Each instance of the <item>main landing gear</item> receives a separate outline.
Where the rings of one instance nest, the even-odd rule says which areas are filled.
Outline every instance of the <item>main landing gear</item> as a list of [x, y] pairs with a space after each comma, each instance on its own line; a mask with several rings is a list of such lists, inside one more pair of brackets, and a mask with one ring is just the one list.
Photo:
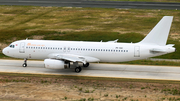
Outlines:
[[27, 59], [24, 59], [24, 62], [22, 66], [25, 67], [27, 67]]
[[[81, 72], [82, 68], [78, 65], [78, 62], [74, 62], [72, 63], [76, 66], [75, 71], [77, 73]], [[83, 67], [88, 67], [89, 65], [89, 63], [85, 63], [87, 64], [83, 64]]]
[[76, 66], [75, 71], [77, 73], [81, 72], [82, 68], [78, 65], [78, 62], [73, 62], [73, 65]]
[[88, 67], [89, 65], [89, 63], [84, 64], [83, 62], [83, 67]]
[[80, 66], [75, 68], [75, 72], [77, 73], [81, 72], [82, 68]]

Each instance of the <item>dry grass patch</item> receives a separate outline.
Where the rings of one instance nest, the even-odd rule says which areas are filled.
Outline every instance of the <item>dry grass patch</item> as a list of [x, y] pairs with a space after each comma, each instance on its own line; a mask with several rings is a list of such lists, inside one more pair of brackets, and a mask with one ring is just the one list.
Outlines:
[[[14, 99], [23, 100], [83, 100], [81, 99], [90, 100], [116, 100], [114, 101], [123, 100], [137, 100], [141, 101], [148, 100], [158, 100], [163, 101], [162, 99], [166, 99], [173, 98], [178, 99], [179, 97], [178, 93], [175, 93], [180, 91], [180, 87], [179, 82], [173, 83], [173, 81], [154, 81], [154, 82], [150, 80], [136, 80], [130, 79], [132, 80], [124, 79], [97, 78], [75, 77], [70, 77], [66, 76], [62, 77], [61, 76], [59, 77], [52, 75], [48, 77], [48, 75], [41, 75], [40, 77], [37, 75], [29, 75], [23, 76], [23, 74], [19, 74], [8, 76], [6, 73], [5, 75], [1, 74], [0, 81], [0, 98], [4, 100], [10, 100], [10, 101]], [[177, 90], [172, 90], [175, 88]]]

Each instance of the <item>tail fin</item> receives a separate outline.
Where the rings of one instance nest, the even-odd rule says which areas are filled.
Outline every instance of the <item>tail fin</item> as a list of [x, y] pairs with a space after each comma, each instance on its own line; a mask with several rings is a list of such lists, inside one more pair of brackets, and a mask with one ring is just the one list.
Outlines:
[[173, 18], [173, 16], [164, 16], [159, 22], [150, 32], [141, 42], [138, 43], [147, 44], [155, 44], [163, 46], [166, 45], [167, 40], [169, 33], [171, 25]]

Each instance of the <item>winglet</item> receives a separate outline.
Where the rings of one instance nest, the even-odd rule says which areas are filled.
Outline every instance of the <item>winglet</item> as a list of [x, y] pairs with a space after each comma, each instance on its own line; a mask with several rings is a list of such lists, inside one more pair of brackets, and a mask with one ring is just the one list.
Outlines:
[[150, 32], [141, 42], [138, 43], [143, 44], [156, 44], [161, 46], [165, 46], [166, 44], [170, 29], [173, 18], [173, 16], [164, 16], [159, 22]]

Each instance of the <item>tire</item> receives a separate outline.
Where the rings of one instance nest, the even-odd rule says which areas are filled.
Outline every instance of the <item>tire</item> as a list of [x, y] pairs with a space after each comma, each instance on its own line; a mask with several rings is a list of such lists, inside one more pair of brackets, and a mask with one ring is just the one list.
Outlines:
[[27, 67], [27, 64], [25, 63], [21, 66], [26, 67]]
[[83, 64], [83, 67], [88, 67], [89, 65], [89, 63], [85, 63], [87, 64]]
[[82, 72], [80, 71], [82, 70], [81, 67], [76, 67], [75, 70], [76, 73]]

